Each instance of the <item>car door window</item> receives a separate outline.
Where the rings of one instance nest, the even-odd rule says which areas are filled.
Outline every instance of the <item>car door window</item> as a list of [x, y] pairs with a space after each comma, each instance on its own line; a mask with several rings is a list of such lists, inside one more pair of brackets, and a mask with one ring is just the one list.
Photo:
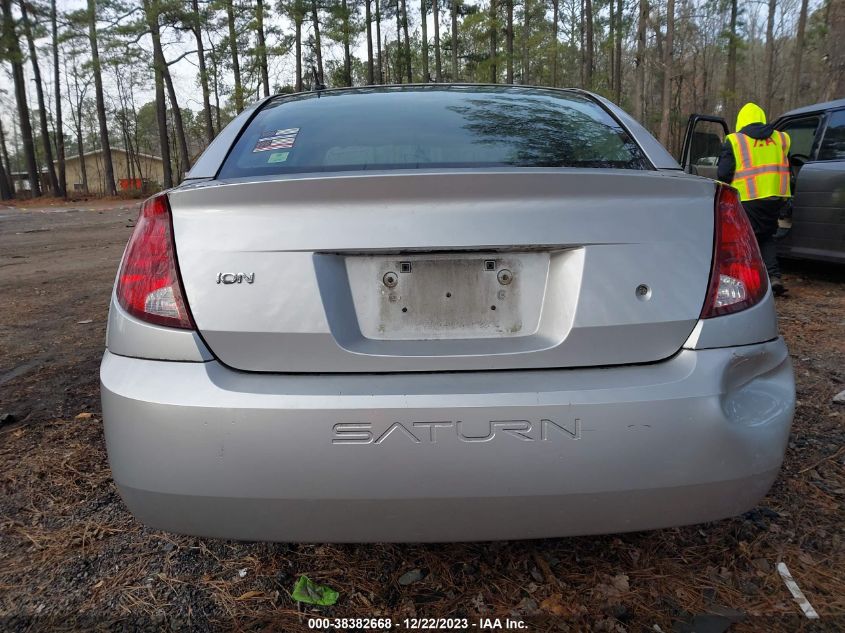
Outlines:
[[791, 120], [784, 125], [780, 127], [781, 131], [785, 132], [790, 136], [791, 142], [789, 153], [790, 156], [799, 155], [810, 159], [816, 132], [820, 121], [820, 116], [812, 116]]
[[845, 160], [845, 109], [832, 113], [820, 146], [818, 160]]
[[706, 121], [699, 124], [696, 128], [691, 139], [690, 158], [691, 165], [700, 166], [713, 166], [717, 164], [719, 155], [724, 141], [724, 134], [718, 124]]
[[681, 157], [679, 161], [687, 172], [693, 174], [715, 179], [717, 174], [717, 168], [720, 155], [728, 129], [724, 119], [704, 115], [692, 114], [688, 123]]

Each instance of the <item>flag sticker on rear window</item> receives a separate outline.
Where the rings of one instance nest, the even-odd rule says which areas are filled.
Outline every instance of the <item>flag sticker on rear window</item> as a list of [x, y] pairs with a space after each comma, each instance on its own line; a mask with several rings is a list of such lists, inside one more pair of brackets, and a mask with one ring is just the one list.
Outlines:
[[290, 128], [288, 129], [263, 131], [253, 150], [253, 153], [258, 152], [270, 151], [280, 149], [288, 149], [293, 148], [300, 128]]

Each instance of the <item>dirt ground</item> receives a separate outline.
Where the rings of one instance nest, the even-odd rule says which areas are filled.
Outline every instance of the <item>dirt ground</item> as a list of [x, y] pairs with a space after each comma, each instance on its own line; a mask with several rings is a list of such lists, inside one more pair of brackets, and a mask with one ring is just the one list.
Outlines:
[[[0, 630], [308, 630], [308, 617], [450, 616], [517, 618], [531, 631], [726, 631], [845, 630], [845, 406], [831, 400], [845, 385], [845, 267], [788, 263], [785, 280], [792, 292], [777, 302], [781, 327], [790, 348], [797, 378], [798, 408], [782, 474], [762, 504], [742, 517], [693, 527], [611, 536], [494, 543], [426, 545], [314, 545], [256, 544], [193, 538], [149, 530], [132, 519], [115, 490], [106, 457], [100, 418], [97, 371], [104, 343], [108, 299], [119, 258], [137, 212], [137, 202], [111, 202], [12, 209], [0, 206], [0, 414], [11, 414], [0, 428]], [[336, 589], [341, 595], [334, 607], [304, 608], [288, 595], [300, 573]], [[812, 622], [803, 617], [775, 567], [783, 560], [822, 619]]]

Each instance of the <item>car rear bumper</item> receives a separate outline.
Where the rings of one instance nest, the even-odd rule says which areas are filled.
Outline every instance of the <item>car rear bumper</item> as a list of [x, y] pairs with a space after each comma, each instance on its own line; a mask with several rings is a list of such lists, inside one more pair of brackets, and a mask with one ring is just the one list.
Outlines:
[[782, 339], [762, 344], [700, 351], [683, 350], [670, 360], [649, 365], [591, 369], [380, 375], [263, 375], [233, 371], [215, 362], [199, 363], [151, 361], [105, 353], [101, 369], [103, 412], [110, 463], [117, 486], [133, 514], [151, 526], [176, 532], [235, 539], [315, 542], [438, 541], [532, 538], [648, 529], [722, 519], [748, 510], [769, 490], [781, 464], [796, 401], [791, 363]]

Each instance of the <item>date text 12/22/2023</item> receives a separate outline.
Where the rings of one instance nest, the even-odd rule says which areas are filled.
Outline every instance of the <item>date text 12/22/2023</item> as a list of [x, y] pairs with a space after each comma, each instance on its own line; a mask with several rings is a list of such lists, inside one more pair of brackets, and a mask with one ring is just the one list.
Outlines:
[[474, 629], [481, 631], [527, 630], [527, 624], [520, 619], [510, 618], [483, 617], [475, 619], [465, 618], [405, 618], [395, 620], [391, 618], [357, 618], [308, 618], [308, 628], [320, 631], [340, 631], [368, 629], [378, 631], [397, 629], [430, 631], [435, 630], [454, 630], [465, 631]]

